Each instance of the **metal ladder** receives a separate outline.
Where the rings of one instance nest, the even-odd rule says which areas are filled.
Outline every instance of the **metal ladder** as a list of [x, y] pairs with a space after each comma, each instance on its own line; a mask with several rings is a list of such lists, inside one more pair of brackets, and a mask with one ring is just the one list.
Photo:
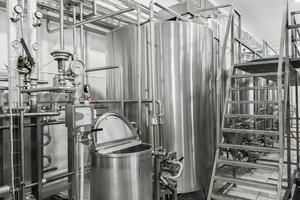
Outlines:
[[[258, 188], [273, 191], [277, 191], [277, 200], [281, 199], [283, 168], [284, 145], [283, 124], [283, 113], [282, 94], [282, 84], [278, 84], [277, 87], [272, 86], [258, 87], [260, 86], [246, 87], [235, 87], [239, 84], [235, 84], [236, 80], [241, 79], [262, 77], [267, 78], [272, 76], [277, 78], [277, 83], [282, 83], [282, 72], [277, 76], [278, 72], [255, 73], [239, 75], [236, 72], [235, 68], [230, 78], [230, 86], [227, 90], [227, 99], [225, 102], [224, 111], [222, 119], [222, 126], [220, 132], [221, 133], [220, 138], [228, 134], [233, 134], [232, 142], [224, 141], [218, 144], [214, 163], [213, 172], [211, 180], [208, 199], [225, 200], [240, 199], [245, 200], [246, 198], [227, 195], [220, 193], [216, 193], [212, 190], [216, 181], [221, 182], [228, 183], [235, 186], [241, 185], [242, 186], [248, 186], [252, 188]], [[264, 182], [249, 180], [236, 177], [235, 172], [239, 167], [253, 169], [277, 171], [279, 175], [277, 184], [272, 184]], [[221, 155], [221, 152], [225, 152], [227, 150], [231, 151], [234, 155], [238, 152], [254, 152], [274, 154], [279, 154], [279, 159], [277, 164], [271, 163], [263, 164], [239, 160], [236, 155], [231, 158]], [[242, 104], [253, 104], [253, 108], [256, 105], [278, 105], [278, 114], [262, 114], [254, 113], [250, 114], [238, 113], [232, 113], [233, 109], [229, 109], [229, 107], [236, 107]], [[233, 96], [235, 92], [244, 91], [251, 91], [249, 90], [255, 91], [268, 90], [277, 91], [277, 99], [267, 100], [234, 100]], [[270, 137], [279, 140], [279, 145], [275, 147], [251, 145], [235, 143], [241, 135], [250, 135]], [[270, 125], [270, 121], [278, 120], [278, 127], [271, 129], [255, 129], [256, 121], [260, 120]], [[252, 119], [254, 122], [254, 129], [246, 128], [242, 128], [236, 125], [236, 119]], [[232, 167], [232, 177], [227, 176], [217, 172], [218, 167], [222, 165]], [[231, 119], [231, 123], [227, 122]]]
[[[254, 191], [259, 191], [264, 190], [264, 193], [271, 193], [277, 196], [272, 199], [280, 200], [288, 198], [292, 181], [290, 164], [288, 164], [287, 176], [288, 176], [287, 187], [283, 194], [283, 174], [285, 150], [285, 140], [286, 142], [288, 163], [291, 161], [290, 157], [289, 110], [290, 65], [290, 61], [288, 56], [284, 59], [284, 49], [289, 56], [288, 47], [289, 49], [288, 40], [288, 1], [286, 1], [286, 6], [284, 10], [281, 37], [279, 58], [274, 60], [265, 60], [257, 61], [235, 65], [232, 62], [232, 69], [227, 82], [225, 102], [221, 119], [217, 119], [217, 123], [221, 124], [221, 128], [217, 129], [217, 146], [211, 180], [207, 198], [209, 200], [213, 199], [218, 200], [249, 200], [243, 195], [231, 195], [226, 192], [229, 187], [234, 187], [245, 186]], [[252, 180], [240, 177], [236, 174], [240, 168], [247, 169], [269, 170], [278, 172], [278, 179], [275, 184], [264, 181]], [[276, 99], [241, 99], [235, 93], [241, 91], [253, 91], [253, 93], [260, 91], [276, 91]], [[277, 162], [256, 162], [243, 160], [246, 156], [242, 158], [237, 155], [242, 152], [250, 154], [254, 152], [260, 155], [266, 154], [271, 155], [278, 155]], [[239, 83], [238, 79], [250, 79], [263, 78], [277, 82], [276, 86], [268, 85], [263, 87], [255, 85], [252, 87], [238, 87]], [[241, 136], [271, 138], [273, 141], [271, 146], [262, 146], [255, 144], [246, 144], [240, 141]], [[258, 105], [264, 105], [268, 108], [275, 105], [277, 106], [277, 112], [272, 111], [271, 113], [263, 114], [257, 112]], [[241, 105], [249, 105], [253, 105], [254, 110], [251, 114], [241, 112]], [[253, 121], [253, 126], [241, 126], [241, 121]], [[258, 127], [257, 122], [262, 122], [265, 124], [271, 124], [272, 126], [264, 126], [264, 128]], [[221, 168], [226, 166], [230, 173], [222, 173]], [[224, 187], [220, 188], [215, 187], [217, 182], [222, 183]], [[221, 142], [221, 137], [230, 135], [229, 140], [227, 136]], [[274, 119], [277, 123], [276, 127], [274, 124]], [[231, 152], [231, 157], [227, 153]], [[220, 61], [223, 62], [222, 56]], [[243, 71], [247, 73], [239, 73]]]

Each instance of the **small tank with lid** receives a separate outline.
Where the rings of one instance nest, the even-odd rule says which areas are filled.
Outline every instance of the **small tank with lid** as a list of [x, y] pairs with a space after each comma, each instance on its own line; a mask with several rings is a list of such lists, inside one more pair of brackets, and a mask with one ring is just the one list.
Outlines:
[[91, 150], [91, 174], [90, 185], [91, 200], [114, 200], [118, 199], [127, 200], [152, 200], [152, 147], [150, 144], [142, 143], [139, 136], [129, 120], [120, 114], [116, 113], [106, 113], [97, 119], [94, 129], [99, 131], [94, 132], [93, 136], [94, 146]]

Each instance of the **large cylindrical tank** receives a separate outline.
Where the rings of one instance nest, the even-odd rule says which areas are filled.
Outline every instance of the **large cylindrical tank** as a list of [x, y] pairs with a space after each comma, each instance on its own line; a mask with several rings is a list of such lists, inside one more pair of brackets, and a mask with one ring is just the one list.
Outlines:
[[[178, 193], [184, 193], [208, 189], [215, 148], [216, 122], [216, 67], [214, 64], [213, 33], [209, 28], [203, 25], [191, 22], [173, 21], [155, 23], [155, 37], [158, 96], [158, 99], [163, 103], [164, 117], [164, 124], [162, 130], [163, 146], [170, 151], [177, 151], [177, 158], [184, 157], [183, 161], [185, 169], [182, 176], [178, 182]], [[127, 99], [137, 99], [137, 78], [138, 66], [136, 61], [137, 55], [137, 39], [136, 26], [127, 26], [114, 30], [107, 35], [108, 57], [108, 64], [122, 65], [125, 69], [125, 94]], [[146, 98], [147, 91], [146, 87], [150, 80], [146, 77], [149, 73], [147, 44], [149, 44], [147, 31], [148, 25], [145, 25], [142, 29], [142, 57], [143, 79], [143, 98]], [[107, 98], [118, 98], [118, 73], [108, 73]], [[136, 105], [127, 105], [127, 116], [136, 118]]]

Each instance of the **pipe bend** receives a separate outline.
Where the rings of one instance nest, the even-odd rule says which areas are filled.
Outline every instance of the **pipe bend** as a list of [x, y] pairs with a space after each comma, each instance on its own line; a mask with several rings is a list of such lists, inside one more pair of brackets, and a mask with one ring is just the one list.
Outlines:
[[168, 162], [175, 165], [179, 166], [179, 170], [177, 174], [173, 176], [166, 173], [163, 173], [163, 176], [169, 179], [176, 180], [182, 175], [184, 167], [182, 163], [178, 161], [173, 160], [169, 160], [166, 162]]

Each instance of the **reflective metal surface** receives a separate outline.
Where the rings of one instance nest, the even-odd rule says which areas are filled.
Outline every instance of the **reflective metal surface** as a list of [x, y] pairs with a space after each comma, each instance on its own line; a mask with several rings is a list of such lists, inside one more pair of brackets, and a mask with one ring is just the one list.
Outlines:
[[[158, 75], [158, 95], [163, 104], [164, 109], [164, 122], [162, 136], [164, 146], [170, 151], [177, 151], [177, 158], [184, 157], [183, 161], [185, 169], [178, 183], [178, 193], [185, 193], [200, 190], [207, 190], [207, 186], [209, 185], [210, 175], [213, 163], [215, 144], [216, 90], [216, 66], [214, 66], [213, 47], [213, 33], [206, 27], [199, 24], [187, 22], [169, 22], [155, 23], [156, 43], [156, 63]], [[108, 64], [114, 64], [121, 65], [125, 68], [126, 90], [125, 94], [127, 98], [136, 98], [138, 93], [136, 80], [137, 66], [135, 60], [136, 56], [136, 32], [134, 26], [129, 26], [115, 30], [108, 34], [107, 38], [109, 51]], [[145, 30], [147, 26], [146, 24], [142, 31], [143, 79], [146, 84], [148, 82], [147, 72], [149, 73], [147, 64], [146, 37]], [[113, 84], [114, 80], [117, 80], [117, 76], [110, 74], [107, 90], [107, 96], [113, 98], [117, 96], [111, 92], [117, 85]], [[130, 120], [134, 120], [136, 109], [132, 106], [128, 116]], [[144, 92], [148, 91], [145, 87], [143, 84]]]
[[[152, 146], [144, 143], [136, 143], [137, 137], [134, 132], [129, 121], [125, 118], [115, 113], [107, 113], [99, 118], [96, 123], [94, 129], [103, 129], [103, 131], [99, 131], [98, 136], [93, 138], [97, 140], [97, 151], [91, 149], [91, 176], [90, 180], [91, 184], [91, 200], [114, 200], [118, 199], [127, 200], [152, 200]], [[118, 126], [118, 130], [114, 128]], [[132, 134], [128, 132], [133, 131]]]

